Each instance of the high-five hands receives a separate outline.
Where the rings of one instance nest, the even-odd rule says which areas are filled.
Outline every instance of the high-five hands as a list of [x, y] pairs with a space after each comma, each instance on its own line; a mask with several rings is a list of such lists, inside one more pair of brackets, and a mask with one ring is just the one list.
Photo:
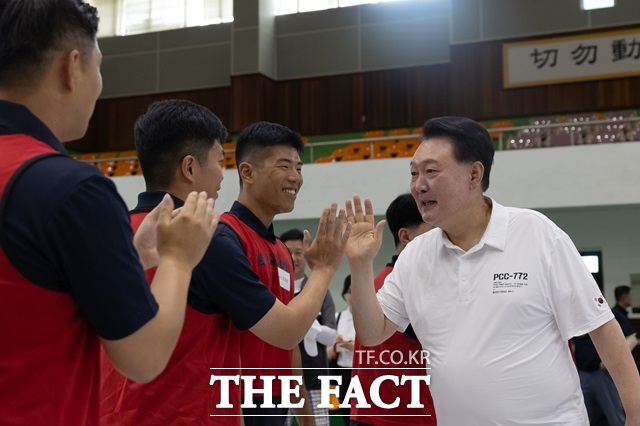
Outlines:
[[145, 217], [134, 237], [134, 243], [145, 269], [158, 265], [161, 257], [171, 258], [191, 268], [195, 267], [201, 260], [209, 244], [219, 221], [219, 214], [214, 211], [214, 200], [207, 197], [206, 192], [191, 192], [187, 198], [183, 207], [174, 210], [174, 203], [167, 193], [161, 203]]
[[322, 213], [315, 239], [311, 243], [311, 238], [309, 232], [305, 229], [303, 242], [305, 250], [304, 256], [311, 269], [326, 268], [334, 272], [339, 268], [346, 245], [351, 233], [351, 224], [347, 222], [347, 218], [344, 210], [340, 210], [336, 219], [337, 204], [333, 203], [330, 208], [325, 208]]
[[352, 226], [350, 236], [347, 244], [346, 251], [347, 257], [350, 263], [372, 262], [382, 245], [383, 232], [386, 221], [383, 220], [375, 224], [372, 203], [367, 197], [364, 201], [364, 208], [359, 196], [355, 195], [352, 200], [346, 200], [346, 208], [348, 221]]

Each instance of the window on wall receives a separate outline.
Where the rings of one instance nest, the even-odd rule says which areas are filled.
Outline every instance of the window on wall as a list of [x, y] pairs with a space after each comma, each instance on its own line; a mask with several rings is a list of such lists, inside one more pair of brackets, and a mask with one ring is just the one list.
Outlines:
[[362, 4], [390, 2], [399, 0], [275, 0], [276, 7], [275, 14], [277, 15], [281, 15], [314, 11], [319, 10], [323, 10], [332, 8], [353, 6]]
[[606, 8], [615, 7], [615, 0], [581, 0], [581, 10], [589, 10]]
[[233, 0], [88, 0], [92, 5], [98, 8], [100, 21], [98, 37], [104, 37], [118, 35], [129, 35], [187, 27], [233, 22]]
[[603, 269], [602, 254], [600, 251], [581, 251], [580, 253], [583, 260], [585, 264], [591, 273], [594, 279], [598, 285], [601, 291], [603, 291], [603, 274], [602, 267]]

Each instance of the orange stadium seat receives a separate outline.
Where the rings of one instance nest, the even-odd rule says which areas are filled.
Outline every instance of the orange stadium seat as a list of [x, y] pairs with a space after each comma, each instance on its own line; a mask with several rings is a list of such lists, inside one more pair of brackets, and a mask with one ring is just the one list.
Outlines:
[[379, 155], [383, 153], [389, 153], [389, 156], [396, 149], [394, 148], [395, 142], [393, 141], [376, 141], [373, 145], [373, 158], [381, 158]]
[[78, 156], [77, 159], [81, 161], [86, 162], [91, 165], [98, 167], [98, 163], [89, 161], [89, 160], [93, 160], [98, 158], [98, 155], [95, 153], [86, 153]]
[[384, 131], [380, 130], [375, 130], [371, 131], [367, 131], [363, 136], [363, 138], [367, 139], [368, 138], [377, 138], [384, 137]]
[[346, 155], [342, 158], [342, 161], [355, 161], [364, 160], [366, 159], [361, 152], [354, 152], [354, 153]]
[[386, 151], [381, 151], [375, 154], [374, 157], [376, 159], [394, 158], [396, 155], [390, 150], [384, 150]]
[[343, 157], [344, 157], [353, 153], [353, 149], [349, 146], [345, 148], [340, 148], [333, 151], [331, 157], [332, 157], [334, 161], [342, 161]]
[[117, 161], [106, 161], [98, 163], [98, 166], [104, 175], [108, 176], [113, 176], [114, 173], [117, 165]]
[[224, 155], [224, 162], [225, 168], [229, 169], [236, 168], [236, 163], [235, 152], [225, 152]]
[[124, 151], [121, 151], [118, 156], [119, 158], [136, 157], [137, 159], [137, 152], [134, 150], [128, 150]]
[[121, 160], [117, 162], [114, 170], [112, 176], [116, 177], [121, 176], [129, 176], [139, 174], [140, 169], [139, 164], [137, 160]]
[[[409, 135], [409, 130], [406, 128], [402, 128], [398, 129], [394, 129], [389, 131], [388, 136], [402, 136]], [[395, 143], [397, 143], [401, 140], [396, 140]]]
[[[499, 121], [496, 121], [491, 124], [490, 127], [491, 130], [513, 127], [514, 125], [512, 120], [503, 120]], [[500, 136], [500, 132], [497, 132], [493, 131], [495, 132], [490, 132], [490, 135], [492, 139], [499, 139]]]
[[360, 143], [353, 143], [348, 146], [352, 149], [352, 154], [363, 158], [360, 159], [366, 159], [371, 158], [371, 144], [368, 142], [364, 142]]
[[114, 158], [118, 157], [118, 152], [114, 151], [109, 151], [111, 152], [105, 152], [99, 153], [98, 158], [101, 159]]
[[332, 156], [327, 156], [323, 157], [315, 158], [314, 163], [325, 163], [334, 162], [336, 161], [334, 157]]

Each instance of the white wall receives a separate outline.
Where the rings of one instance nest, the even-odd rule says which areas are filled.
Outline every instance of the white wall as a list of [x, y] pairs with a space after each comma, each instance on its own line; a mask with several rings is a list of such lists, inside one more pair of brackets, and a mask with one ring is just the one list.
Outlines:
[[[512, 151], [501, 151], [496, 153], [488, 194], [502, 204], [541, 210], [570, 235], [578, 248], [583, 250], [598, 249], [603, 251], [605, 295], [611, 302], [615, 286], [629, 283], [629, 274], [640, 272], [640, 166], [640, 142]], [[313, 236], [321, 210], [332, 202], [342, 203], [356, 193], [371, 198], [376, 216], [381, 219], [389, 203], [398, 195], [409, 190], [409, 158], [394, 159], [307, 165], [303, 167], [304, 183], [293, 212], [279, 216], [274, 224], [277, 235], [292, 227], [310, 230]], [[239, 193], [237, 170], [225, 170], [225, 177], [216, 207], [220, 211], [227, 211]], [[137, 193], [144, 190], [144, 178], [137, 176], [113, 179], [130, 209], [135, 206]], [[391, 234], [387, 230], [384, 243], [375, 265], [376, 271], [382, 269], [394, 251]], [[343, 279], [349, 272], [344, 262], [330, 286], [339, 307], [344, 307], [340, 294]]]

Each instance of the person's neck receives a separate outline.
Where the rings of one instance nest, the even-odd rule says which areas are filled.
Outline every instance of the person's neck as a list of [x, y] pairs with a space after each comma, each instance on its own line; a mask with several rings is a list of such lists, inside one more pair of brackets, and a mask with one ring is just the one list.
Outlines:
[[24, 106], [48, 128], [61, 142], [65, 142], [65, 135], [62, 129], [64, 128], [63, 123], [64, 118], [60, 113], [59, 108], [51, 108], [51, 105], [60, 105], [54, 97], [43, 91], [26, 91], [18, 89], [14, 90], [0, 90], [0, 99]]
[[483, 196], [481, 201], [476, 202], [468, 208], [464, 210], [464, 217], [458, 219], [456, 225], [443, 230], [451, 242], [466, 252], [477, 244], [482, 238], [485, 232], [491, 217], [492, 207], [491, 200]]
[[242, 190], [237, 200], [239, 202], [252, 212], [263, 224], [266, 228], [270, 227], [276, 214], [269, 212], [263, 207], [253, 198], [248, 196]]
[[183, 187], [180, 185], [176, 185], [174, 184], [167, 188], [159, 188], [149, 189], [149, 191], [160, 192], [165, 192], [183, 201], [185, 201], [190, 193], [195, 191], [189, 187]]

